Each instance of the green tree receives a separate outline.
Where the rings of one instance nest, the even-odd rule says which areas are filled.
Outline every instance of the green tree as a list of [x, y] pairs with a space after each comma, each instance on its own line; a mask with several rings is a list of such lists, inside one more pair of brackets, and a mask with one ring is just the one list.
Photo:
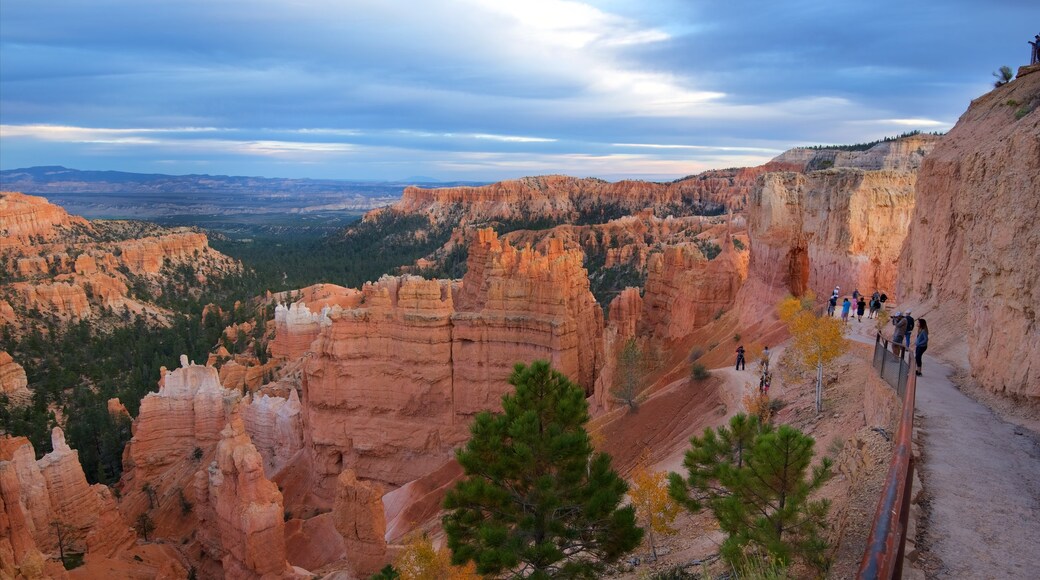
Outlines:
[[732, 418], [728, 426], [705, 430], [703, 437], [693, 437], [683, 463], [689, 476], [670, 473], [669, 491], [673, 498], [691, 511], [698, 512], [706, 508], [712, 512], [726, 536], [721, 548], [722, 555], [731, 566], [740, 569], [759, 563], [778, 561], [786, 566], [794, 560], [822, 571], [828, 566], [827, 545], [822, 533], [830, 503], [826, 500], [812, 500], [808, 497], [831, 477], [831, 461], [825, 457], [817, 467], [812, 467], [814, 439], [784, 424], [776, 429], [752, 416], [738, 414]]
[[644, 533], [636, 524], [633, 507], [619, 508], [628, 486], [611, 467], [610, 455], [594, 452], [584, 426], [589, 418], [584, 392], [544, 361], [537, 361], [528, 366], [517, 364], [509, 381], [516, 391], [503, 397], [503, 413], [481, 412], [471, 427], [472, 439], [456, 455], [467, 476], [448, 493], [444, 505], [450, 512], [443, 520], [454, 565], [474, 562], [480, 575], [532, 578], [593, 578], [608, 564], [638, 546]]
[[997, 72], [991, 73], [996, 79], [993, 87], [998, 88], [1010, 82], [1013, 78], [1013, 70], [1008, 66], [1004, 65], [999, 68]]
[[147, 512], [142, 512], [136, 519], [136, 530], [141, 533], [146, 541], [149, 541], [149, 536], [155, 529], [155, 524]]

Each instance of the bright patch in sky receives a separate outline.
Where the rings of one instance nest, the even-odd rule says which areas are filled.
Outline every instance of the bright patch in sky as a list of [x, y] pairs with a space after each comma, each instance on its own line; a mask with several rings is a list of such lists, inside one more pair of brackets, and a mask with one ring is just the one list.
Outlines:
[[5, 0], [0, 3], [0, 168], [36, 165], [167, 173], [199, 172], [294, 177], [397, 179], [419, 174], [445, 179], [492, 180], [541, 173], [671, 179], [710, 168], [760, 164], [793, 145], [862, 142], [915, 129], [948, 130], [971, 100], [990, 89], [993, 69], [1024, 64], [1040, 13], [1040, 4], [1018, 0], [911, 3], [883, 0], [871, 3], [660, 1], [490, 0], [305, 0], [194, 0], [141, 2], [126, 0]]

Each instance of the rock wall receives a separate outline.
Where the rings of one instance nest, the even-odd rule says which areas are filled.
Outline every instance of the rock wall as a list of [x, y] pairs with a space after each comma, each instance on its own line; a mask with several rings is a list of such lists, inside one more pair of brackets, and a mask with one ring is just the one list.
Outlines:
[[996, 392], [1040, 398], [1040, 322], [1037, 318], [1037, 305], [1040, 301], [1037, 249], [1040, 245], [1040, 155], [1040, 67], [1023, 67], [1015, 80], [975, 100], [935, 150], [925, 159], [917, 184], [917, 202], [900, 259], [899, 295], [906, 301], [921, 304], [914, 313], [948, 321], [949, 326], [932, 328], [933, 342], [945, 336], [967, 338], [967, 352], [972, 374], [981, 384]]
[[265, 394], [248, 396], [239, 407], [245, 429], [254, 445], [264, 459], [264, 473], [267, 478], [273, 478], [304, 446], [303, 426], [300, 400], [296, 390], [291, 390], [288, 399]]
[[275, 484], [264, 477], [264, 460], [251, 442], [240, 417], [234, 416], [221, 432], [215, 459], [207, 469], [198, 471], [195, 481], [195, 496], [198, 502], [199, 532], [203, 539], [202, 544], [212, 557], [222, 562], [224, 577], [230, 580], [267, 576], [276, 578], [290, 575], [291, 571], [286, 558], [282, 495]]
[[90, 230], [90, 225], [83, 218], [71, 216], [60, 207], [49, 203], [44, 198], [15, 192], [0, 192], [0, 250], [21, 244], [28, 244], [46, 241], [75, 229]]
[[528, 249], [518, 250], [485, 229], [470, 250], [468, 272], [461, 285], [411, 276], [383, 278], [362, 288], [363, 299], [356, 308], [330, 308], [304, 373], [303, 405], [308, 442], [327, 497], [332, 497], [332, 479], [349, 466], [359, 477], [399, 485], [429, 473], [451, 458], [452, 450], [468, 436], [468, 418], [480, 410], [499, 408], [501, 395], [511, 388], [506, 382], [514, 364], [544, 357], [591, 393], [598, 367], [602, 362], [602, 312], [589, 291], [580, 250], [565, 251], [558, 244], [545, 254]]
[[377, 484], [359, 481], [352, 470], [346, 469], [338, 478], [338, 489], [333, 513], [335, 526], [343, 538], [350, 563], [361, 577], [367, 577], [377, 572], [383, 567], [387, 560], [385, 536], [386, 532], [386, 524], [382, 499], [383, 491]]
[[714, 260], [707, 260], [694, 244], [688, 243], [666, 247], [664, 253], [651, 255], [642, 303], [643, 310], [639, 319], [639, 332], [657, 339], [670, 340], [682, 339], [717, 318], [720, 313], [731, 306], [748, 273], [748, 251], [738, 251], [728, 240], [722, 244], [722, 251]]
[[11, 401], [25, 402], [31, 397], [31, 393], [27, 387], [28, 383], [26, 374], [24, 368], [12, 359], [12, 357], [5, 351], [0, 351], [0, 394], [4, 394], [8, 396]]
[[828, 296], [835, 285], [839, 285], [846, 295], [856, 288], [868, 294], [876, 289], [890, 294], [894, 293], [900, 248], [907, 231], [914, 202], [913, 188], [916, 176], [913, 172], [885, 171], [865, 171], [857, 169], [828, 169], [805, 174], [775, 173], [764, 175], [752, 198], [748, 219], [751, 248], [750, 273], [771, 288], [782, 288], [797, 295], [811, 289], [819, 296]]
[[559, 175], [528, 177], [476, 187], [458, 187], [427, 189], [412, 186], [405, 189], [401, 201], [393, 206], [395, 210], [410, 213], [424, 213], [436, 221], [461, 214], [463, 222], [484, 221], [491, 219], [544, 217], [572, 219], [584, 211], [593, 211], [602, 206], [616, 205], [633, 213], [649, 207], [656, 208], [662, 216], [683, 206], [698, 206], [704, 209], [743, 208], [758, 176], [768, 171], [801, 170], [802, 165], [796, 162], [776, 162], [757, 167], [709, 171], [668, 183], [633, 181], [609, 182], [593, 178], [582, 179]]
[[43, 571], [42, 556], [55, 552], [59, 549], [59, 530], [65, 552], [86, 552], [89, 558], [108, 558], [134, 541], [137, 537], [121, 517], [110, 491], [103, 485], [89, 486], [80, 465], [77, 452], [67, 446], [62, 430], [55, 428], [52, 433], [53, 451], [36, 460], [34, 449], [27, 439], [19, 437], [0, 437], [0, 557], [0, 571], [14, 577], [13, 569]]

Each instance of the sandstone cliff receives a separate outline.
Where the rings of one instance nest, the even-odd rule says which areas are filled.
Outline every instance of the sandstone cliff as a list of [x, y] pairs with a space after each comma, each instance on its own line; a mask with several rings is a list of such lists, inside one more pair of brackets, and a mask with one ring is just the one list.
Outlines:
[[966, 338], [972, 375], [990, 390], [1040, 398], [1040, 322], [1037, 318], [1037, 305], [1040, 301], [1036, 253], [1040, 243], [1040, 127], [1040, 67], [1023, 68], [1015, 80], [975, 100], [938, 147], [925, 159], [916, 185], [917, 202], [900, 259], [899, 296], [920, 305], [914, 314], [944, 321], [944, 325], [933, 324], [933, 343], [944, 344], [944, 336]]
[[502, 394], [510, 388], [506, 381], [514, 364], [544, 357], [591, 393], [602, 354], [602, 313], [589, 291], [580, 250], [565, 251], [557, 243], [546, 253], [511, 247], [489, 230], [482, 232], [470, 252], [468, 272], [460, 288], [447, 281], [425, 280], [414, 276], [388, 277], [365, 285], [357, 308], [330, 308], [305, 371], [303, 404], [309, 444], [313, 446], [315, 466], [324, 481], [326, 498], [332, 494], [331, 480], [348, 466], [361, 477], [399, 485], [429, 473], [451, 458], [452, 450], [468, 436], [467, 419], [480, 410], [498, 408]]
[[865, 171], [857, 169], [827, 169], [806, 174], [774, 173], [763, 176], [750, 204], [748, 224], [751, 247], [751, 273], [768, 287], [780, 288], [798, 295], [812, 289], [818, 296], [829, 296], [834, 286], [841, 286], [843, 293], [850, 295], [855, 288], [868, 294], [876, 289], [891, 294], [895, 287], [899, 250], [906, 234], [914, 201], [915, 174], [911, 172], [885, 171]]
[[24, 368], [12, 359], [12, 357], [5, 351], [0, 351], [0, 394], [4, 394], [8, 396], [11, 401], [21, 404], [26, 402], [31, 397], [31, 393], [27, 387], [28, 383], [26, 374]]
[[941, 136], [926, 134], [917, 134], [881, 142], [865, 150], [855, 151], [836, 149], [826, 149], [794, 148], [773, 159], [773, 163], [783, 163], [800, 164], [808, 171], [830, 168], [846, 167], [867, 170], [915, 171], [919, 169], [924, 158], [941, 140]]
[[758, 176], [768, 171], [801, 170], [802, 164], [795, 162], [774, 162], [759, 167], [713, 170], [668, 183], [636, 181], [609, 182], [592, 178], [581, 179], [559, 175], [520, 178], [478, 187], [457, 187], [430, 189], [409, 186], [393, 209], [408, 213], [424, 213], [436, 222], [455, 216], [468, 223], [497, 219], [511, 219], [552, 218], [573, 221], [583, 214], [593, 215], [610, 205], [631, 213], [654, 207], [660, 215], [697, 213], [705, 211], [719, 211], [725, 208], [738, 209], [744, 206]]
[[0, 291], [9, 296], [0, 309], [0, 317], [20, 331], [33, 311], [63, 321], [88, 319], [93, 322], [107, 316], [108, 323], [126, 322], [121, 315], [149, 313], [164, 320], [166, 311], [150, 303], [150, 296], [160, 294], [179, 268], [189, 268], [191, 279], [180, 281], [176, 291], [187, 292], [215, 277], [238, 271], [241, 265], [211, 248], [205, 235], [185, 228], [167, 229], [140, 222], [101, 221], [91, 222], [69, 214], [42, 198], [4, 191], [0, 196], [0, 266], [6, 270], [0, 281]]

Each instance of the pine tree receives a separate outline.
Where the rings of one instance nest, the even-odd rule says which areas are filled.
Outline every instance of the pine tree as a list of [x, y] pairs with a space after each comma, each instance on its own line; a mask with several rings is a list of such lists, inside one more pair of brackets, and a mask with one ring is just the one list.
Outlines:
[[503, 397], [503, 413], [480, 413], [471, 427], [471, 440], [456, 455], [467, 476], [448, 493], [444, 505], [450, 512], [443, 520], [454, 565], [475, 562], [477, 573], [487, 576], [587, 578], [593, 578], [608, 564], [638, 546], [643, 536], [631, 507], [619, 508], [628, 486], [611, 467], [610, 455], [594, 452], [584, 426], [589, 418], [584, 392], [546, 362], [537, 361], [528, 366], [517, 364], [509, 381], [516, 391]]
[[618, 355], [612, 392], [615, 397], [629, 406], [633, 412], [637, 409], [636, 399], [640, 391], [642, 377], [645, 367], [644, 354], [634, 338], [629, 338], [624, 344]]
[[694, 513], [709, 508], [727, 536], [721, 548], [722, 555], [731, 565], [738, 568], [755, 562], [747, 554], [758, 555], [759, 561], [778, 562], [786, 566], [794, 560], [824, 571], [828, 564], [825, 541], [821, 535], [829, 505], [828, 500], [810, 500], [809, 495], [820, 488], [831, 476], [831, 461], [825, 457], [817, 467], [811, 467], [814, 440], [793, 427], [782, 425], [775, 429], [753, 417], [738, 414], [731, 419], [729, 426], [705, 430], [703, 437], [694, 437], [684, 459], [688, 477], [670, 473], [670, 495]]

